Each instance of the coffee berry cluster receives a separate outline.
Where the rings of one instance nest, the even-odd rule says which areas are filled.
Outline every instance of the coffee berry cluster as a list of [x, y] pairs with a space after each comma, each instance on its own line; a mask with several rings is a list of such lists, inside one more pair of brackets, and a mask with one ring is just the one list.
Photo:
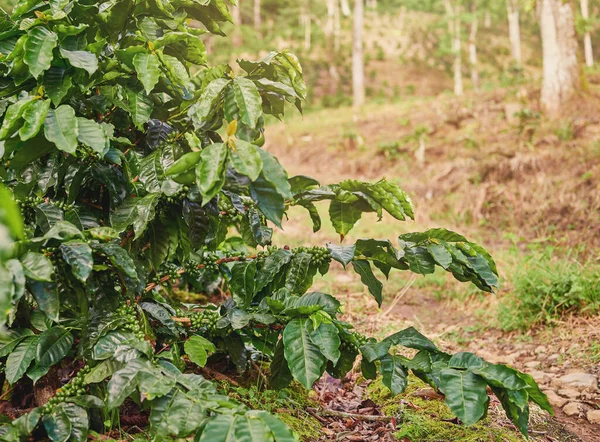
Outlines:
[[330, 263], [331, 259], [331, 254], [329, 250], [325, 248], [317, 246], [312, 247], [300, 247], [296, 249], [297, 254], [302, 252], [310, 254], [312, 256], [311, 261], [313, 263], [318, 267], [322, 265]]
[[135, 308], [133, 306], [126, 304], [122, 304], [116, 311], [119, 316], [125, 319], [125, 323], [123, 327], [127, 330], [133, 333], [137, 339], [142, 340], [146, 337], [142, 330], [138, 320]]
[[42, 413], [47, 414], [51, 413], [56, 405], [63, 402], [72, 397], [80, 396], [86, 393], [85, 381], [84, 379], [87, 374], [91, 371], [90, 367], [86, 365], [80, 370], [75, 377], [71, 379], [69, 383], [58, 389], [54, 397], [51, 398], [42, 408]]

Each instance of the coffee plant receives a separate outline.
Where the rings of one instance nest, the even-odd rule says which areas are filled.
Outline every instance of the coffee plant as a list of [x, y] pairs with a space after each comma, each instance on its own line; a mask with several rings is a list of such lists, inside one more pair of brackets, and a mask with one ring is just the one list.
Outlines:
[[[317, 232], [322, 223], [315, 203], [329, 200], [329, 217], [342, 240], [364, 214], [389, 215], [401, 221], [414, 216], [409, 196], [390, 180], [368, 183], [352, 180], [325, 186], [306, 176], [289, 177], [276, 158], [262, 147], [266, 115], [282, 118], [286, 101], [300, 109], [307, 91], [298, 59], [288, 52], [272, 53], [260, 61], [239, 60], [235, 71], [227, 65], [209, 67], [201, 36], [207, 33], [222, 35], [220, 24], [231, 19], [225, 0], [21, 0], [0, 20], [1, 179], [6, 187], [0, 195], [0, 312], [5, 328], [0, 339], [2, 398], [10, 400], [16, 415], [4, 418], [0, 440], [11, 441], [48, 437], [53, 441], [84, 441], [89, 432], [106, 433], [118, 428], [128, 412], [140, 415], [151, 439], [159, 441], [193, 436], [198, 441], [293, 441], [295, 436], [274, 414], [250, 409], [219, 393], [216, 386], [198, 373], [209, 363], [230, 364], [243, 373], [251, 360], [268, 362], [270, 388], [282, 389], [295, 380], [308, 389], [326, 372], [341, 379], [360, 361], [363, 376], [372, 379], [379, 375], [395, 395], [405, 391], [409, 371], [443, 393], [450, 408], [464, 424], [474, 424], [487, 414], [489, 386], [519, 430], [527, 433], [530, 400], [551, 412], [548, 402], [531, 377], [506, 366], [490, 364], [471, 353], [446, 354], [412, 327], [380, 341], [362, 336], [338, 318], [341, 303], [331, 294], [310, 291], [314, 278], [327, 273], [333, 260], [356, 272], [380, 306], [383, 301], [382, 286], [373, 269], [388, 277], [393, 270], [429, 275], [439, 267], [489, 293], [499, 284], [494, 261], [483, 248], [443, 228], [399, 236], [398, 246], [387, 240], [363, 239], [353, 244], [293, 248], [272, 246], [273, 226], [281, 226], [287, 210], [294, 205], [306, 208]], [[414, 350], [410, 359], [393, 350], [398, 345]]]

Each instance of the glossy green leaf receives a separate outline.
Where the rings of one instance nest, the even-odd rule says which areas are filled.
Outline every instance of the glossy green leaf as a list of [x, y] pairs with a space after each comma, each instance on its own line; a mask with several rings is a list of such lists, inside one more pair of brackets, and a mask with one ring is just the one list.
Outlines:
[[483, 378], [469, 371], [462, 371], [449, 368], [441, 370], [439, 387], [446, 397], [446, 403], [454, 414], [466, 425], [473, 425], [484, 417], [489, 403], [489, 398], [486, 391], [487, 385]]
[[20, 99], [14, 103], [9, 105], [5, 113], [0, 130], [0, 139], [3, 140], [9, 138], [18, 128], [24, 113], [27, 108], [32, 105], [34, 98], [35, 97], [27, 96]]
[[261, 211], [268, 220], [272, 222], [277, 226], [281, 228], [285, 207], [285, 201], [274, 185], [267, 181], [262, 173], [261, 174], [258, 179], [250, 185], [251, 196]]
[[76, 442], [84, 442], [89, 439], [87, 438], [89, 427], [89, 421], [87, 411], [83, 408], [73, 403], [64, 403], [59, 405], [64, 411], [68, 418], [71, 425], [70, 440]]
[[295, 379], [308, 389], [312, 388], [313, 384], [320, 378], [324, 371], [325, 367], [326, 359], [321, 352], [318, 346], [312, 342], [309, 331], [310, 321], [301, 319], [294, 319], [288, 323], [283, 332], [284, 352], [289, 365], [290, 371]]
[[158, 58], [155, 54], [142, 52], [136, 55], [133, 59], [133, 64], [136, 70], [139, 79], [144, 86], [146, 93], [150, 94], [158, 82], [161, 74], [160, 67], [160, 62]]
[[202, 151], [201, 157], [201, 161], [196, 168], [196, 175], [203, 198], [203, 206], [209, 203], [221, 190], [225, 182], [225, 176], [227, 168], [228, 150], [227, 146], [222, 143], [217, 143], [209, 146]]
[[312, 322], [307, 325], [312, 342], [318, 347], [322, 355], [324, 356], [335, 365], [338, 361], [340, 357], [340, 349], [341, 341], [337, 327], [331, 323], [321, 323], [315, 330], [312, 323]]
[[94, 261], [93, 263], [92, 249], [86, 242], [70, 241], [62, 244], [60, 247], [65, 262], [69, 265], [74, 276], [83, 283], [85, 283], [92, 272]]
[[50, 68], [53, 57], [53, 50], [56, 46], [58, 41], [58, 36], [53, 32], [42, 26], [38, 26], [31, 29], [28, 33], [28, 37], [24, 47], [25, 51], [23, 59], [28, 66], [32, 75], [37, 78], [45, 71]]
[[62, 406], [58, 406], [49, 414], [44, 415], [42, 419], [45, 428], [49, 438], [54, 442], [65, 442], [69, 440], [71, 436], [72, 426], [69, 417]]
[[75, 51], [67, 50], [61, 47], [60, 52], [62, 57], [68, 60], [73, 67], [82, 69], [86, 71], [91, 75], [95, 73], [98, 69], [98, 60], [95, 54], [87, 51]]
[[78, 126], [78, 133], [77, 137], [79, 142], [89, 147], [102, 156], [103, 156], [110, 146], [109, 139], [106, 132], [101, 125], [92, 120], [85, 118], [77, 118]]
[[60, 304], [60, 300], [56, 283], [35, 282], [29, 285], [29, 288], [40, 310], [45, 313], [48, 318], [56, 322], [59, 320]]
[[343, 239], [352, 229], [361, 217], [363, 213], [353, 205], [333, 200], [330, 205], [329, 214], [332, 224], [336, 231]]
[[283, 198], [288, 199], [292, 198], [291, 186], [289, 182], [287, 171], [282, 166], [277, 158], [263, 149], [258, 149], [259, 153], [261, 157], [263, 165], [263, 175], [267, 181], [274, 185], [277, 191]]
[[235, 145], [236, 149], [231, 155], [231, 161], [234, 168], [240, 173], [248, 177], [252, 181], [256, 181], [263, 169], [263, 162], [258, 148], [250, 143], [243, 140], [236, 140]]
[[270, 370], [269, 385], [276, 390], [280, 390], [289, 386], [293, 379], [289, 366], [284, 354], [284, 345], [283, 340], [279, 340], [276, 345], [273, 357], [270, 366]]
[[137, 387], [137, 378], [140, 373], [149, 369], [149, 362], [142, 359], [136, 359], [131, 361], [130, 361], [121, 369], [114, 373], [107, 387], [107, 406], [110, 408], [115, 408], [121, 405], [129, 395], [133, 393]]
[[172, 395], [161, 398], [153, 405], [149, 420], [154, 432], [159, 437], [186, 437], [193, 433], [202, 423], [205, 418], [206, 414], [202, 405], [191, 396], [187, 396], [178, 389]]
[[192, 362], [201, 367], [205, 366], [209, 355], [216, 351], [214, 344], [201, 336], [197, 335], [192, 336], [185, 342], [184, 347], [185, 352], [188, 356]]
[[54, 267], [51, 261], [44, 254], [33, 252], [29, 252], [20, 258], [25, 276], [29, 279], [42, 282], [51, 282], [54, 274]]
[[135, 126], [141, 131], [151, 117], [154, 107], [153, 101], [142, 92], [131, 89], [127, 89], [127, 102], [128, 108], [131, 113], [131, 116]]
[[255, 291], [259, 292], [271, 282], [284, 266], [290, 262], [293, 256], [293, 255], [289, 250], [279, 249], [267, 257], [262, 268], [257, 272]]
[[30, 365], [35, 359], [38, 342], [38, 336], [26, 338], [20, 342], [14, 350], [9, 355], [6, 361], [6, 366], [5, 371], [6, 379], [11, 385], [18, 381], [26, 372]]
[[46, 137], [50, 142], [54, 143], [59, 150], [72, 154], [76, 152], [78, 141], [78, 121], [75, 116], [75, 111], [71, 106], [63, 105], [55, 109], [50, 109], [47, 114], [44, 124], [44, 132]]
[[250, 304], [254, 297], [255, 291], [255, 279], [257, 271], [256, 261], [251, 261], [235, 263], [231, 270], [231, 276], [230, 287], [236, 304], [241, 308], [247, 308]]
[[50, 107], [51, 101], [49, 100], [37, 100], [25, 107], [22, 116], [24, 123], [19, 131], [19, 135], [22, 141], [26, 141], [36, 136], [40, 131], [43, 125]]
[[73, 343], [73, 336], [67, 329], [60, 327], [54, 327], [40, 335], [36, 351], [36, 362], [41, 366], [49, 367], [59, 362], [68, 354], [72, 347]]
[[375, 299], [380, 307], [383, 301], [383, 284], [377, 279], [373, 273], [370, 263], [366, 260], [356, 260], [352, 263], [354, 269], [356, 273], [360, 275], [362, 283], [367, 286], [368, 290]]
[[393, 395], [398, 395], [404, 392], [408, 384], [408, 375], [407, 371], [401, 362], [401, 358], [396, 356], [387, 355], [381, 359], [381, 366], [380, 370], [382, 374], [382, 381], [385, 386], [389, 388]]
[[216, 105], [221, 97], [224, 89], [230, 84], [230, 80], [223, 78], [218, 78], [208, 84], [195, 104], [190, 107], [188, 114], [192, 120], [195, 128], [199, 130], [205, 129], [209, 124], [211, 115], [215, 111]]
[[259, 119], [262, 115], [262, 99], [254, 82], [243, 77], [236, 77], [232, 83], [235, 101], [239, 110], [241, 121], [250, 128], [255, 128]]

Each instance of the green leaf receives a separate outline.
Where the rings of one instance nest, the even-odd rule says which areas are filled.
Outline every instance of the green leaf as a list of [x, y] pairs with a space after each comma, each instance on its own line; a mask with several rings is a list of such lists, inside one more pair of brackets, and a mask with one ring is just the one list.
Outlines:
[[357, 260], [353, 262], [353, 267], [356, 273], [360, 275], [362, 283], [368, 287], [369, 291], [373, 296], [377, 302], [380, 308], [383, 301], [383, 285], [374, 275], [369, 261], [363, 260]]
[[259, 153], [261, 157], [263, 165], [263, 175], [267, 181], [274, 185], [279, 194], [284, 198], [289, 199], [293, 198], [292, 197], [291, 187], [286, 170], [282, 166], [277, 158], [268, 152], [262, 149], [259, 149]]
[[29, 288], [41, 311], [45, 313], [48, 318], [56, 322], [59, 320], [60, 302], [56, 284], [52, 283], [37, 282], [29, 285]]
[[362, 212], [352, 204], [344, 203], [333, 199], [330, 204], [329, 215], [333, 226], [342, 239], [350, 232], [362, 215]]
[[187, 396], [178, 389], [172, 395], [160, 398], [153, 405], [149, 420], [152, 428], [156, 435], [159, 439], [175, 437], [179, 437], [184, 438], [192, 434], [202, 423], [206, 417], [206, 413], [201, 403], [193, 398]]
[[18, 418], [13, 421], [12, 424], [17, 430], [21, 434], [31, 434], [35, 430], [39, 423], [40, 419], [42, 415], [42, 411], [41, 407], [38, 407], [25, 414]]
[[60, 53], [62, 57], [68, 60], [73, 67], [82, 69], [87, 71], [91, 75], [95, 73], [98, 69], [98, 60], [95, 54], [87, 51], [73, 51], [60, 48]]
[[450, 368], [441, 370], [439, 387], [446, 397], [446, 403], [455, 416], [456, 416], [466, 425], [473, 425], [485, 416], [489, 402], [489, 398], [486, 391], [487, 385], [483, 378], [469, 371], [461, 371]]
[[269, 385], [276, 390], [280, 390], [289, 386], [293, 379], [289, 366], [284, 354], [284, 347], [283, 340], [279, 340], [276, 345], [273, 357], [270, 366], [270, 370]]
[[[218, 415], [210, 419], [202, 431], [200, 437], [197, 438], [198, 442], [237, 442], [241, 439], [237, 439], [235, 431], [238, 417], [231, 415]], [[245, 439], [249, 442], [253, 439]]]
[[36, 351], [36, 360], [38, 365], [46, 367], [50, 367], [63, 359], [68, 354], [72, 347], [73, 343], [73, 336], [68, 330], [61, 327], [54, 327], [40, 335], [39, 341]]
[[230, 84], [231, 80], [223, 78], [218, 78], [208, 84], [195, 104], [190, 107], [188, 114], [192, 121], [196, 130], [202, 130], [207, 128], [210, 124], [211, 117], [214, 113], [217, 107], [217, 104], [221, 98], [223, 90]]
[[66, 442], [71, 437], [72, 425], [68, 416], [65, 410], [62, 406], [57, 406], [51, 413], [43, 416], [42, 421], [43, 423], [49, 438], [54, 442]]
[[51, 101], [49, 100], [36, 100], [25, 108], [22, 115], [24, 122], [23, 126], [19, 129], [19, 135], [22, 141], [26, 141], [36, 136], [40, 131], [43, 125], [50, 107]]
[[93, 261], [92, 249], [86, 242], [70, 241], [62, 244], [60, 247], [65, 262], [69, 265], [74, 276], [83, 283], [85, 283], [92, 272], [94, 262]]
[[84, 442], [89, 438], [87, 438], [89, 426], [89, 422], [88, 415], [85, 409], [73, 403], [64, 403], [59, 405], [65, 412], [71, 424], [70, 441], [79, 442]]
[[47, 95], [55, 106], [59, 106], [68, 93], [72, 86], [72, 77], [68, 73], [65, 68], [52, 66], [44, 75], [44, 83]]
[[33, 332], [28, 329], [10, 329], [8, 330], [0, 331], [0, 357], [4, 357], [8, 356], [19, 343], [24, 339], [30, 336], [34, 336]]
[[167, 395], [172, 391], [176, 384], [176, 379], [172, 377], [163, 375], [158, 371], [142, 371], [138, 376], [138, 380], [140, 393], [143, 400], [153, 400]]
[[250, 410], [247, 414], [247, 416], [255, 416], [261, 419], [264, 423], [270, 430], [274, 437], [276, 442], [297, 442], [297, 440], [290, 428], [289, 428], [277, 417], [265, 411], [261, 410]]
[[114, 373], [107, 386], [107, 408], [116, 408], [122, 405], [126, 398], [135, 391], [137, 384], [137, 377], [141, 372], [149, 370], [150, 368], [149, 362], [143, 359], [134, 359], [136, 360], [129, 361], [126, 366]]
[[241, 308], [247, 308], [250, 304], [254, 297], [255, 291], [255, 279], [257, 271], [256, 261], [251, 261], [235, 263], [231, 270], [231, 275], [230, 288], [237, 305]]
[[209, 354], [215, 352], [216, 348], [213, 343], [202, 337], [202, 336], [197, 335], [192, 336], [185, 342], [184, 347], [185, 352], [188, 356], [192, 362], [201, 367], [205, 367]]
[[381, 359], [381, 365], [382, 381], [385, 386], [389, 388], [393, 395], [398, 395], [404, 392], [407, 386], [408, 382], [407, 378], [408, 374], [404, 366], [402, 365], [400, 357], [394, 356], [388, 354]]
[[531, 400], [553, 416], [554, 415], [554, 411], [545, 393], [542, 392], [532, 376], [524, 373], [518, 373], [518, 376], [526, 382], [527, 384], [526, 390]]
[[25, 43], [23, 60], [29, 67], [31, 74], [37, 79], [42, 73], [50, 68], [53, 57], [53, 50], [56, 46], [58, 41], [58, 36], [53, 32], [42, 26], [38, 26], [31, 29], [28, 33], [28, 37]]
[[34, 252], [27, 252], [20, 260], [26, 277], [31, 280], [43, 282], [51, 282], [54, 274], [54, 267], [51, 261], [43, 254]]
[[34, 97], [28, 96], [22, 98], [8, 107], [4, 116], [0, 130], [0, 139], [4, 140], [10, 137], [17, 129], [25, 110], [32, 104]]
[[78, 141], [78, 121], [75, 115], [74, 109], [70, 106], [66, 105], [62, 105], [56, 109], [50, 109], [47, 114], [44, 124], [44, 132], [46, 137], [50, 142], [54, 143], [59, 150], [72, 154], [76, 152]]
[[271, 282], [284, 266], [290, 262], [293, 256], [293, 255], [289, 250], [279, 249], [266, 258], [263, 266], [257, 274], [255, 292], [258, 293]]
[[294, 378], [299, 382], [307, 389], [311, 389], [314, 383], [320, 378], [324, 371], [325, 367], [326, 359], [321, 352], [318, 346], [311, 341], [309, 329], [311, 321], [297, 318], [290, 321], [284, 330], [283, 335], [284, 349], [285, 357], [288, 362], [290, 370]]
[[263, 169], [263, 160], [262, 160], [259, 148], [243, 140], [236, 140], [235, 143], [236, 149], [231, 155], [232, 166], [240, 173], [248, 177], [252, 181], [256, 181]]
[[139, 79], [144, 86], [146, 93], [150, 94], [158, 82], [161, 74], [160, 67], [160, 62], [156, 54], [140, 52], [133, 59], [133, 64], [136, 70]]
[[18, 381], [25, 374], [31, 363], [35, 359], [38, 340], [38, 336], [26, 338], [20, 342], [14, 350], [9, 355], [6, 361], [6, 366], [5, 371], [6, 379], [11, 385]]
[[126, 89], [128, 108], [135, 126], [137, 129], [141, 130], [151, 117], [154, 107], [153, 101], [142, 92], [139, 92], [132, 89]]
[[110, 146], [109, 139], [106, 132], [102, 126], [94, 121], [86, 118], [77, 118], [78, 126], [78, 133], [77, 137], [79, 142], [91, 148], [102, 156], [104, 155]]
[[265, 217], [277, 226], [281, 228], [283, 217], [285, 210], [285, 200], [277, 190], [274, 185], [267, 181], [262, 173], [257, 180], [251, 184], [250, 188], [251, 196], [258, 206], [258, 207]]
[[333, 259], [341, 263], [345, 268], [354, 258], [356, 249], [356, 245], [350, 245], [348, 246], [336, 245], [328, 242], [327, 247], [330, 252]]
[[169, 176], [182, 174], [196, 167], [197, 164], [201, 161], [202, 157], [202, 151], [193, 151], [185, 154], [180, 158], [165, 171], [164, 175]]
[[241, 121], [247, 126], [253, 130], [256, 126], [259, 119], [262, 115], [262, 99], [254, 82], [243, 77], [236, 77], [232, 83], [235, 101], [239, 110]]
[[104, 244], [94, 244], [93, 249], [98, 251], [108, 257], [112, 265], [123, 272], [127, 276], [137, 281], [138, 277], [134, 262], [127, 252], [117, 244], [113, 243], [108, 243]]
[[410, 327], [386, 338], [379, 343], [369, 343], [362, 346], [360, 350], [363, 355], [370, 362], [383, 358], [394, 345], [401, 345], [408, 348], [429, 351], [436, 353], [439, 351], [435, 345], [427, 338], [412, 327]]
[[157, 193], [153, 193], [142, 198], [138, 198], [136, 206], [137, 210], [137, 216], [133, 222], [133, 225], [135, 233], [135, 239], [139, 239], [146, 231], [149, 223], [153, 221], [156, 215], [156, 207], [160, 199], [161, 194]]
[[209, 146], [202, 150], [201, 158], [201, 162], [197, 165], [196, 172], [197, 181], [199, 184], [200, 191], [203, 197], [203, 205], [208, 204], [220, 191], [225, 183], [225, 177], [227, 169], [228, 149], [226, 145], [222, 143], [217, 143]]
[[527, 389], [528, 385], [526, 381], [521, 378], [518, 371], [505, 365], [499, 364], [486, 364], [482, 367], [473, 369], [472, 371], [486, 380], [489, 385], [510, 390], [522, 390]]
[[312, 321], [308, 326], [311, 340], [319, 349], [322, 355], [324, 356], [335, 365], [338, 361], [340, 357], [340, 349], [341, 341], [337, 327], [331, 323], [321, 323], [315, 330], [313, 327]]
[[427, 250], [433, 258], [437, 264], [447, 270], [451, 265], [453, 260], [452, 256], [444, 246], [440, 244], [436, 244], [432, 243], [432, 244], [427, 245]]
[[452, 368], [461, 369], [476, 369], [483, 368], [487, 363], [481, 358], [472, 353], [468, 352], [461, 352], [452, 356], [448, 362], [448, 367]]

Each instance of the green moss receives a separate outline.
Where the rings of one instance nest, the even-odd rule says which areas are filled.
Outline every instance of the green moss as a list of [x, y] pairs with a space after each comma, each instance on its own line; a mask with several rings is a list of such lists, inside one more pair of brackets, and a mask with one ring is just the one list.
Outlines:
[[316, 440], [321, 436], [321, 425], [316, 419], [311, 416], [306, 416], [301, 418], [284, 412], [281, 412], [276, 415], [297, 434], [301, 441]]
[[525, 439], [518, 433], [505, 427], [506, 420], [499, 414], [496, 416], [491, 414], [478, 424], [468, 427], [451, 422], [455, 418], [442, 400], [422, 398], [414, 395], [415, 391], [430, 387], [412, 375], [409, 380], [409, 386], [403, 395], [393, 398], [388, 389], [378, 380], [371, 383], [367, 390], [369, 398], [382, 407], [383, 413], [389, 416], [395, 416], [398, 423], [398, 430], [395, 434], [396, 438], [400, 440], [407, 438], [415, 442], [420, 441], [440, 441], [449, 442], [454, 441], [469, 442], [488, 441], [521, 442]]

